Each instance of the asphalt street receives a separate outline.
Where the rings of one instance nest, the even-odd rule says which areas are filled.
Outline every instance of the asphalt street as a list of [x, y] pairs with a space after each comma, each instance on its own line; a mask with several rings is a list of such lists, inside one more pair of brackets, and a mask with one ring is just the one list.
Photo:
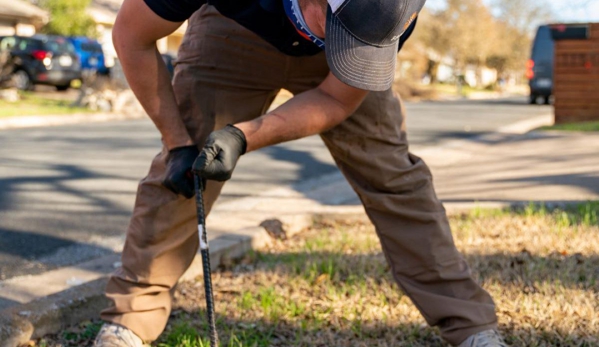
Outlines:
[[[134, 201], [137, 183], [147, 172], [151, 159], [160, 149], [159, 135], [149, 120], [136, 120], [0, 131], [0, 273], [0, 280], [20, 275], [37, 273], [119, 251]], [[460, 101], [408, 103], [408, 132], [411, 143], [420, 146], [438, 146], [449, 140], [466, 138], [493, 131], [505, 125], [552, 112], [549, 106], [530, 106], [524, 97], [487, 101]], [[294, 184], [333, 172], [337, 169], [326, 149], [317, 136], [261, 150], [244, 156], [240, 162], [232, 180], [225, 187], [220, 202], [250, 195], [280, 186]]]

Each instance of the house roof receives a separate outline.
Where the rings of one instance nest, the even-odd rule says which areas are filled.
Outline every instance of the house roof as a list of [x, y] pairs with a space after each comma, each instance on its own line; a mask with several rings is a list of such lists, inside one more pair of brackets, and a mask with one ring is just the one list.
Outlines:
[[38, 7], [30, 3], [20, 0], [0, 0], [0, 17], [9, 18], [29, 22], [37, 22], [35, 21], [47, 22], [49, 18], [49, 14], [45, 11]]

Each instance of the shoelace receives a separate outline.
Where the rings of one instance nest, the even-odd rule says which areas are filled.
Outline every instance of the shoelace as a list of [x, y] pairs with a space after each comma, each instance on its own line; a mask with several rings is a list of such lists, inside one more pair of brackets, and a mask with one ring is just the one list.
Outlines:
[[106, 332], [111, 333], [111, 335], [115, 337], [121, 342], [125, 344], [129, 347], [136, 347], [135, 338], [131, 336], [131, 332], [125, 328], [115, 325], [112, 325], [103, 327], [101, 333], [98, 335], [102, 335], [102, 332]]
[[[482, 334], [478, 336], [477, 337], [482, 340], [482, 344], [477, 346], [471, 345], [474, 347], [494, 347], [498, 346], [494, 343], [499, 342], [499, 347], [508, 347], [503, 340], [501, 336], [497, 332], [493, 330], [493, 331], [484, 332], [484, 335]], [[474, 339], [473, 343], [474, 342], [479, 339]]]

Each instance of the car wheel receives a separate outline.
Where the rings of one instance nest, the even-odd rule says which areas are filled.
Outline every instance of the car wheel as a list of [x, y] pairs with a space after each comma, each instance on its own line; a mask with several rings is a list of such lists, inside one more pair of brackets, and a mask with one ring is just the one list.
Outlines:
[[56, 87], [57, 91], [65, 91], [69, 89], [70, 85], [71, 84], [68, 84], [64, 85], [57, 85]]
[[22, 70], [17, 70], [13, 75], [13, 82], [14, 86], [20, 90], [32, 90], [33, 88], [33, 84], [29, 75], [26, 71]]
[[537, 96], [533, 94], [532, 93], [529, 97], [529, 104], [533, 105], [537, 103]]

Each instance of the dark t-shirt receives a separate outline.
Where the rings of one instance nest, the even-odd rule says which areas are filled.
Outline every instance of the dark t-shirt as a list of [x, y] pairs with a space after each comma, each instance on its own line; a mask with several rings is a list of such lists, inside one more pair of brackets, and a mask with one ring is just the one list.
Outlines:
[[[264, 39], [286, 55], [297, 56], [314, 55], [322, 50], [312, 42], [300, 35], [287, 17], [284, 9], [282, 0], [143, 0], [159, 16], [166, 20], [177, 22], [186, 20], [203, 5], [207, 3], [214, 6], [223, 15], [232, 19]], [[411, 34], [415, 26], [415, 20], [402, 36], [399, 45], [400, 49]]]

